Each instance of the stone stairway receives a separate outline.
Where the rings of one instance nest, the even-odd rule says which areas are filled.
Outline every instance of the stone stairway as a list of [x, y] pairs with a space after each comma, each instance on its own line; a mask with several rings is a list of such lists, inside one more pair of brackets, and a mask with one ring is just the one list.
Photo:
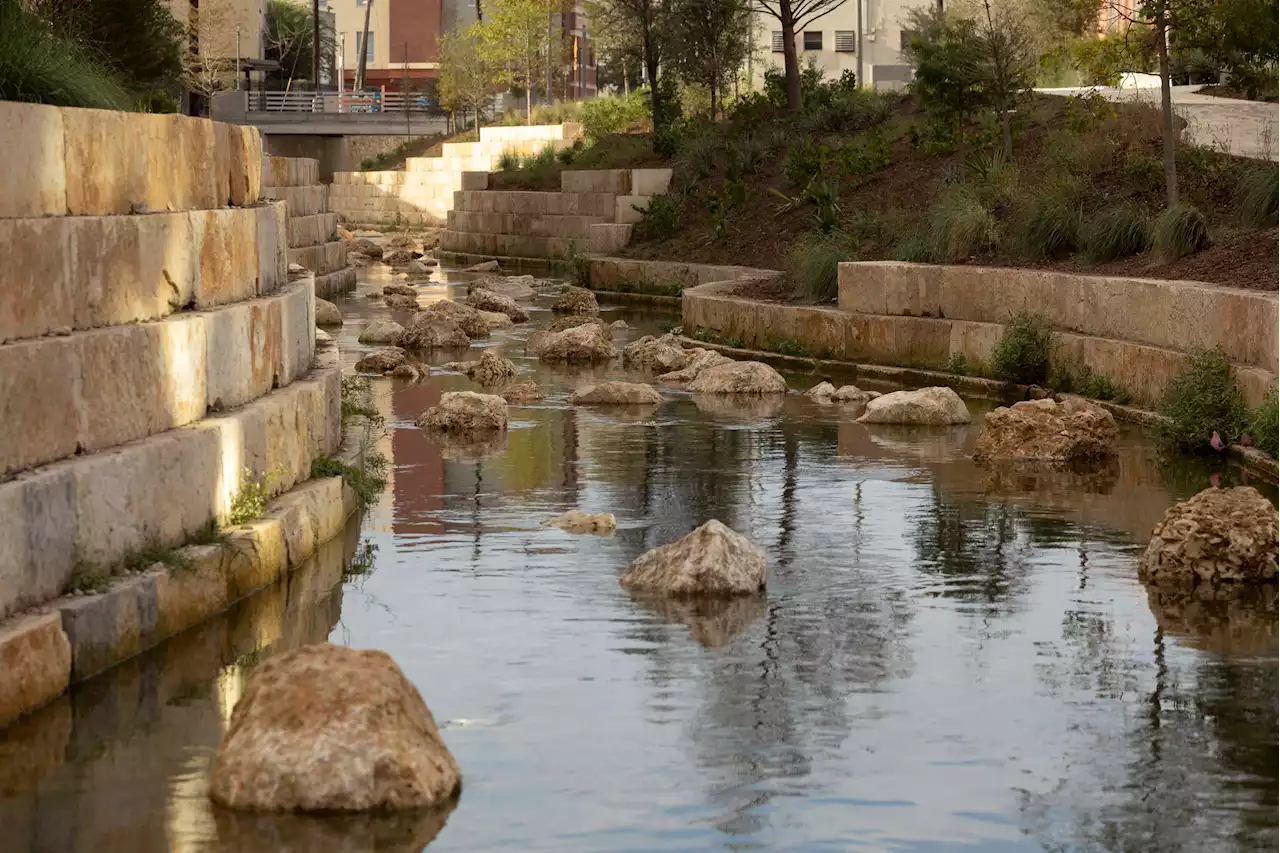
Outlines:
[[443, 144], [439, 157], [407, 158], [405, 170], [336, 172], [330, 189], [329, 207], [350, 225], [444, 225], [456, 191], [482, 189], [487, 186], [485, 175], [497, 168], [504, 153], [523, 155], [536, 154], [548, 145], [558, 149], [572, 146], [581, 136], [581, 125], [572, 123], [558, 125], [481, 128], [479, 142]]
[[[639, 221], [650, 198], [667, 190], [671, 177], [671, 169], [624, 169], [562, 172], [560, 192], [543, 192], [488, 190], [482, 187], [462, 188], [455, 192], [451, 210], [447, 214], [447, 229], [442, 233], [438, 252], [464, 256], [524, 257], [529, 258], [568, 258], [578, 252], [603, 253], [615, 252], [630, 241], [633, 224]], [[468, 183], [487, 185], [487, 175], [471, 175]]]
[[339, 214], [329, 211], [329, 189], [320, 183], [318, 161], [314, 159], [264, 156], [262, 166], [262, 197], [284, 200], [287, 212], [288, 260], [314, 272], [316, 295], [326, 297], [354, 289], [356, 282], [356, 269], [347, 266], [342, 242], [335, 236]]

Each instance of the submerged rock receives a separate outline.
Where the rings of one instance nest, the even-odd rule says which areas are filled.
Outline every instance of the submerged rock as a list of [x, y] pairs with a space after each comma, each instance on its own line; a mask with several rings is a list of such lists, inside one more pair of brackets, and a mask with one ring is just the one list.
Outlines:
[[470, 346], [470, 339], [454, 320], [437, 312], [424, 312], [417, 312], [405, 328], [398, 342], [400, 346], [410, 349], [453, 348], [464, 348]]
[[416, 298], [419, 291], [411, 285], [395, 283], [385, 285], [382, 289], [382, 293], [386, 296], [397, 295], [404, 295]]
[[542, 399], [542, 393], [536, 382], [529, 381], [521, 383], [516, 383], [505, 387], [498, 393], [509, 403], [515, 403], [530, 402]]
[[475, 264], [464, 269], [465, 272], [491, 272], [499, 270], [499, 263], [495, 260], [490, 260]]
[[386, 264], [397, 267], [406, 265], [415, 259], [413, 253], [404, 249], [397, 249], [383, 254], [382, 260]]
[[865, 403], [877, 398], [884, 396], [879, 392], [860, 389], [852, 385], [847, 385], [839, 387], [830, 398], [832, 402], [841, 403]]
[[439, 404], [424, 411], [417, 420], [418, 425], [429, 432], [441, 433], [460, 438], [485, 438], [507, 429], [507, 404], [501, 396], [465, 392], [447, 392], [442, 395]]
[[616, 354], [610, 338], [601, 324], [586, 324], [558, 332], [539, 332], [531, 335], [527, 344], [527, 351], [545, 361], [561, 361], [573, 363], [588, 363], [608, 361]]
[[1139, 563], [1139, 578], [1147, 583], [1193, 585], [1199, 582], [1275, 582], [1277, 575], [1277, 525], [1280, 521], [1275, 507], [1253, 487], [1240, 487], [1221, 489], [1211, 487], [1167, 510], [1162, 521], [1154, 528], [1152, 538]]
[[393, 249], [412, 249], [416, 242], [410, 237], [404, 234], [395, 234], [385, 240], [386, 245]]
[[317, 326], [341, 326], [343, 322], [342, 314], [335, 304], [322, 298], [315, 297], [315, 322]]
[[265, 660], [252, 670], [216, 756], [210, 780], [210, 798], [227, 808], [266, 811], [354, 811], [419, 809], [442, 805], [457, 796], [462, 782], [459, 768], [440, 736], [434, 718], [418, 692], [388, 655], [379, 651], [361, 651], [325, 643], [302, 647]]
[[490, 350], [486, 350], [478, 361], [450, 362], [445, 364], [443, 368], [463, 373], [483, 386], [500, 385], [516, 375], [517, 371], [516, 365], [511, 361], [502, 357]]
[[880, 396], [869, 401], [865, 412], [856, 421], [863, 423], [877, 423], [923, 425], [947, 425], [966, 424], [970, 422], [970, 415], [963, 401], [955, 391], [948, 387], [930, 387], [916, 390], [894, 392]]
[[784, 394], [787, 389], [785, 381], [779, 373], [767, 364], [750, 361], [740, 362], [733, 361], [703, 369], [689, 385], [689, 390], [696, 393], [757, 395]]
[[837, 389], [830, 382], [824, 381], [806, 391], [804, 395], [820, 401], [829, 401]]
[[695, 348], [688, 351], [690, 360], [684, 368], [663, 374], [658, 377], [660, 381], [675, 383], [688, 383], [696, 379], [703, 371], [732, 361], [733, 360], [717, 352], [703, 348]]
[[527, 311], [519, 305], [511, 298], [480, 287], [480, 289], [470, 289], [465, 304], [482, 311], [493, 312], [504, 314], [514, 322], [526, 322], [529, 318]]
[[595, 295], [589, 290], [576, 287], [570, 287], [551, 305], [551, 310], [558, 313], [589, 315], [595, 315], [599, 313], [599, 308]]
[[634, 328], [624, 320], [619, 319], [609, 324], [608, 328], [612, 331], [624, 331]]
[[576, 509], [572, 509], [552, 518], [544, 520], [542, 525], [555, 527], [570, 533], [580, 534], [584, 533], [607, 534], [613, 533], [616, 528], [616, 519], [612, 513], [586, 513]]
[[474, 308], [447, 299], [434, 302], [425, 308], [423, 312], [444, 316], [453, 320], [470, 338], [485, 337], [490, 333], [490, 323]]
[[372, 240], [365, 238], [358, 238], [352, 242], [349, 248], [352, 251], [358, 252], [372, 259], [382, 259], [384, 252], [383, 247]]
[[432, 268], [436, 267], [438, 263], [435, 259], [423, 257], [410, 261], [405, 267], [406, 272], [416, 276], [429, 275]]
[[356, 372], [383, 374], [391, 371], [408, 361], [408, 356], [405, 350], [397, 346], [392, 346], [380, 349], [366, 355], [356, 362], [355, 368]]
[[399, 340], [404, 331], [404, 327], [393, 321], [376, 319], [369, 322], [362, 331], [358, 338], [359, 342], [365, 344], [392, 344]]
[[986, 415], [984, 427], [974, 447], [974, 459], [979, 462], [1003, 461], [1049, 463], [1077, 467], [1108, 460], [1116, 456], [1119, 431], [1111, 412], [1081, 398], [1068, 398], [1061, 403], [1045, 398], [1018, 402], [1010, 407], [1000, 407]]
[[414, 313], [419, 312], [420, 307], [415, 296], [399, 294], [395, 294], [384, 298], [384, 305], [390, 310]]
[[764, 590], [766, 584], [765, 552], [751, 540], [713, 519], [676, 541], [649, 551], [636, 559], [620, 579], [622, 585], [635, 591], [677, 596], [701, 595], [730, 596], [754, 594]]
[[646, 384], [614, 380], [579, 389], [573, 394], [572, 402], [576, 404], [641, 405], [657, 405], [661, 403], [661, 396], [657, 390]]
[[685, 368], [692, 358], [691, 352], [684, 349], [679, 339], [675, 335], [667, 334], [659, 338], [649, 335], [644, 336], [626, 346], [623, 350], [624, 364], [634, 367], [648, 369], [660, 374], [668, 373]]

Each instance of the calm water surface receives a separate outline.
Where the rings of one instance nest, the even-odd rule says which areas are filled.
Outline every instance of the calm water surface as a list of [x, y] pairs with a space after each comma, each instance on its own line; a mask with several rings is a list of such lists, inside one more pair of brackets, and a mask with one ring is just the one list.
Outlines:
[[[570, 407], [567, 396], [585, 379], [623, 375], [619, 365], [596, 371], [548, 367], [524, 358], [522, 340], [551, 315], [539, 310], [530, 325], [501, 332], [479, 346], [497, 346], [549, 392], [542, 404], [515, 408], [505, 445], [481, 460], [436, 448], [412, 422], [445, 391], [472, 387], [464, 377], [437, 372], [419, 385], [377, 379], [373, 388], [392, 429], [382, 445], [394, 462], [388, 489], [367, 517], [290, 578], [217, 619], [94, 681], [0, 735], [0, 848], [7, 853], [79, 851], [419, 851], [491, 851], [1274, 851], [1277, 847], [1277, 642], [1274, 604], [1179, 608], [1147, 597], [1134, 568], [1144, 542], [1167, 505], [1208, 485], [1206, 469], [1162, 469], [1141, 433], [1125, 430], [1119, 475], [1099, 483], [1016, 482], [989, 477], [965, 458], [977, 430], [869, 429], [851, 422], [856, 412], [791, 395], [777, 405], [702, 401], [670, 389], [657, 412], [633, 414]], [[412, 822], [240, 816], [212, 809], [205, 796], [208, 765], [248, 670], [266, 654], [322, 639], [389, 651], [425, 696], [465, 774], [464, 793], [452, 814]], [[707, 609], [661, 608], [631, 598], [616, 581], [631, 559], [714, 517], [751, 536], [770, 553], [768, 599]], [[574, 536], [539, 526], [543, 519], [572, 507], [617, 514], [614, 537]], [[360, 292], [344, 300], [343, 361], [350, 367], [363, 350], [355, 341], [365, 318], [386, 314]], [[619, 344], [679, 317], [608, 309], [637, 326]], [[369, 571], [343, 575], [354, 553], [373, 560]], [[423, 302], [458, 292], [441, 284], [423, 289]]]

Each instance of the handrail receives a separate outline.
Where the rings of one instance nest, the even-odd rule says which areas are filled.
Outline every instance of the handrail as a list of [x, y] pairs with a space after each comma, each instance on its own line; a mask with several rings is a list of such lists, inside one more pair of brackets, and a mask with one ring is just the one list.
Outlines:
[[423, 94], [409, 93], [408, 97], [397, 91], [376, 90], [338, 93], [324, 92], [318, 95], [314, 91], [296, 90], [261, 90], [246, 92], [247, 112], [288, 113], [406, 113], [439, 115], [443, 112]]

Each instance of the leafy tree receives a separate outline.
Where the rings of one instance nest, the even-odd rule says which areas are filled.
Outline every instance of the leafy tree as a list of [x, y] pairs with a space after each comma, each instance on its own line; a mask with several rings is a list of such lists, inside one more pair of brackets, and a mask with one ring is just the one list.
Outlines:
[[664, 148], [671, 127], [678, 115], [678, 104], [667, 72], [659, 73], [667, 57], [671, 33], [669, 0], [597, 0], [595, 9], [600, 18], [592, 20], [598, 28], [616, 31], [630, 31], [638, 42], [647, 82], [649, 86], [650, 110], [653, 120], [655, 148]]
[[597, 57], [597, 82], [599, 86], [615, 85], [622, 89], [623, 94], [628, 94], [639, 79], [638, 68], [643, 61], [644, 47], [639, 32], [633, 27], [625, 25], [602, 8], [605, 4], [604, 0], [587, 0], [584, 5], [587, 16], [592, 25], [592, 41]]
[[479, 42], [480, 52], [486, 61], [497, 69], [501, 83], [525, 90], [526, 122], [532, 122], [532, 95], [539, 82], [539, 74], [544, 62], [560, 48], [561, 32], [553, 32], [550, 23], [550, 16], [561, 9], [557, 0], [499, 0], [488, 6], [488, 18], [479, 24], [481, 36]]
[[439, 94], [441, 106], [451, 112], [461, 111], [464, 115], [469, 110], [475, 114], [477, 128], [481, 109], [492, 97], [499, 76], [495, 67], [486, 60], [482, 47], [482, 33], [479, 24], [471, 24], [466, 28], [447, 34], [440, 39], [440, 69]]
[[800, 65], [796, 50], [795, 39], [797, 31], [803, 31], [807, 24], [843, 5], [846, 0], [756, 0], [759, 9], [778, 20], [781, 26], [788, 109], [798, 111], [803, 106], [800, 79]]
[[907, 29], [913, 34], [904, 54], [916, 71], [910, 87], [928, 107], [952, 119], [958, 132], [966, 119], [983, 104], [985, 97], [982, 71], [983, 59], [976, 23], [973, 19], [930, 8], [913, 10], [908, 16]]
[[984, 88], [1001, 124], [1005, 161], [1012, 161], [1013, 145], [1010, 113], [1017, 99], [1034, 85], [1038, 54], [1029, 17], [1016, 0], [979, 0], [975, 8], [981, 60], [979, 67]]
[[[265, 57], [279, 62], [281, 68], [277, 74], [283, 79], [286, 92], [290, 89], [293, 81], [299, 77], [310, 77], [314, 75], [315, 57], [313, 50], [314, 34], [314, 19], [311, 10], [288, 0], [269, 0], [266, 10], [266, 30], [264, 34]], [[330, 67], [334, 59], [334, 40], [332, 30], [321, 22], [320, 61], [325, 67]]]
[[711, 120], [715, 119], [728, 83], [745, 61], [750, 50], [751, 10], [746, 0], [672, 0], [671, 22], [674, 30], [682, 36], [673, 42], [673, 59], [684, 81], [704, 87], [709, 91]]

